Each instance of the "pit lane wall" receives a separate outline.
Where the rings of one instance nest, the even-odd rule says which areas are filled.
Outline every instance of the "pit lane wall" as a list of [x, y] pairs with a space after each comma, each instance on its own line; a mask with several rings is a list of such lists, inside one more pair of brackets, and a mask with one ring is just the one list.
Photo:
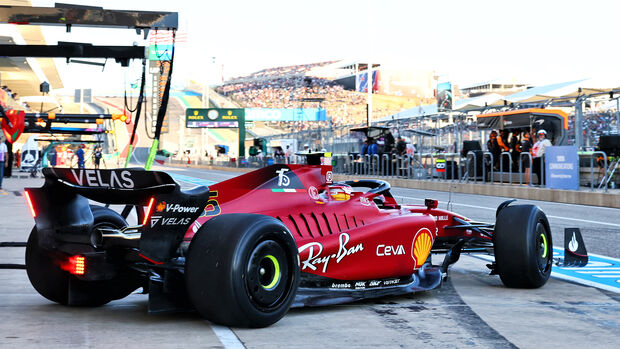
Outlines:
[[[506, 184], [502, 185], [449, 182], [395, 178], [387, 178], [379, 176], [363, 175], [353, 175], [333, 174], [334, 181], [354, 180], [365, 178], [380, 179], [388, 181], [394, 187], [447, 192], [451, 191], [457, 193], [493, 196], [521, 199], [595, 206], [620, 208], [620, 191], [613, 190], [607, 193], [582, 190], [577, 191], [541, 188]], [[254, 170], [253, 168], [242, 168], [193, 164], [191, 168], [202, 168], [206, 169], [245, 173]], [[187, 168], [182, 164], [170, 164], [169, 166]]]

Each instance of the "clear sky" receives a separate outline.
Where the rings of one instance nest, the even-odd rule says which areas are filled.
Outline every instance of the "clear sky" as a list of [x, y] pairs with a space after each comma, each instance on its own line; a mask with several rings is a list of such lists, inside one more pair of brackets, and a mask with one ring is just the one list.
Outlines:
[[[498, 78], [541, 84], [591, 77], [620, 77], [620, 47], [617, 36], [620, 1], [608, 0], [565, 0], [425, 1], [403, 0], [359, 1], [325, 0], [304, 1], [282, 0], [246, 1], [225, 0], [219, 1], [104, 0], [63, 1], [114, 9], [178, 11], [180, 19], [180, 30], [188, 33], [188, 42], [179, 45], [175, 59], [175, 78], [181, 81], [191, 78], [196, 79], [206, 74], [209, 57], [215, 56], [219, 65], [223, 64], [225, 77], [237, 76], [268, 67], [341, 59], [366, 60], [383, 63], [394, 62], [400, 67], [435, 70], [444, 78], [460, 85]], [[64, 28], [44, 29], [49, 44], [56, 40], [91, 41], [97, 44], [130, 44], [140, 38], [127, 30], [102, 31], [74, 28], [72, 34], [64, 34]], [[66, 85], [89, 82], [80, 71], [96, 73], [100, 70], [93, 67], [71, 68], [72, 78]], [[53, 6], [54, 1], [32, 0], [34, 6]], [[127, 75], [130, 80], [139, 77], [133, 70]], [[112, 80], [108, 75], [100, 80], [104, 84]], [[115, 80], [124, 79], [123, 73], [116, 73]], [[372, 19], [369, 30], [369, 13]]]

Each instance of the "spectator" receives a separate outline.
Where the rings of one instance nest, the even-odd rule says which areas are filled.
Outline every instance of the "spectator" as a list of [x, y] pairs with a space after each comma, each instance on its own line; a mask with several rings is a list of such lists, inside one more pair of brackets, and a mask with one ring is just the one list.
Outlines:
[[100, 147], [96, 147], [94, 152], [93, 153], [93, 158], [95, 169], [99, 169], [101, 158], [102, 160], [102, 151]]
[[85, 168], [85, 160], [84, 162], [85, 156], [84, 158], [85, 153], [83, 149], [86, 146], [83, 144], [80, 146], [79, 146], [76, 152], [76, 154], [78, 161], [78, 168], [83, 169]]
[[546, 137], [547, 132], [541, 129], [537, 132], [538, 140], [532, 147], [533, 163], [533, 171], [538, 177], [538, 184], [544, 185], [545, 181], [542, 175], [542, 169], [544, 165], [544, 156], [546, 147], [552, 145], [550, 141]]

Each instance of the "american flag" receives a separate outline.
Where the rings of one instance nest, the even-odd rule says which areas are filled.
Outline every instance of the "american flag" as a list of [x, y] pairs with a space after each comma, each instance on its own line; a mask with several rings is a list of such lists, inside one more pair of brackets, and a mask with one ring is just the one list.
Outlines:
[[[149, 44], [172, 44], [172, 37], [173, 39], [172, 31], [168, 30], [150, 30], [148, 38]], [[181, 31], [176, 31], [176, 39], [175, 43], [186, 43], [188, 39], [188, 35], [187, 32]]]

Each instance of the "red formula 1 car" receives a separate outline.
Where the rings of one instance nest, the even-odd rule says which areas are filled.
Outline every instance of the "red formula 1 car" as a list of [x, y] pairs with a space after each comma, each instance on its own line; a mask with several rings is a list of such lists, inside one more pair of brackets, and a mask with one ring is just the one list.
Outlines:
[[[268, 326], [283, 317], [291, 307], [329, 305], [388, 295], [406, 294], [438, 287], [451, 264], [457, 261], [461, 252], [487, 252], [495, 255], [495, 262], [489, 265], [507, 287], [535, 288], [544, 285], [550, 274], [553, 261], [550, 228], [545, 214], [536, 206], [503, 204], [497, 209], [497, 224], [476, 223], [458, 214], [437, 208], [437, 200], [427, 199], [424, 205], [400, 206], [390, 194], [390, 184], [380, 180], [333, 182], [331, 166], [320, 165], [320, 153], [307, 156], [308, 165], [272, 165], [208, 187], [198, 187], [185, 192], [167, 173], [125, 169], [107, 170], [44, 169], [46, 181], [43, 187], [26, 189], [26, 196], [36, 223], [27, 244], [26, 263], [29, 279], [36, 290], [45, 297], [60, 304], [96, 306], [124, 297], [140, 287], [149, 295], [149, 312], [196, 308], [205, 318], [220, 324], [255, 327]], [[88, 199], [102, 203], [127, 205], [121, 214], [103, 206], [89, 205]], [[139, 225], [129, 227], [125, 218], [135, 206]], [[430, 255], [433, 251], [446, 253], [441, 265], [432, 265]]]

